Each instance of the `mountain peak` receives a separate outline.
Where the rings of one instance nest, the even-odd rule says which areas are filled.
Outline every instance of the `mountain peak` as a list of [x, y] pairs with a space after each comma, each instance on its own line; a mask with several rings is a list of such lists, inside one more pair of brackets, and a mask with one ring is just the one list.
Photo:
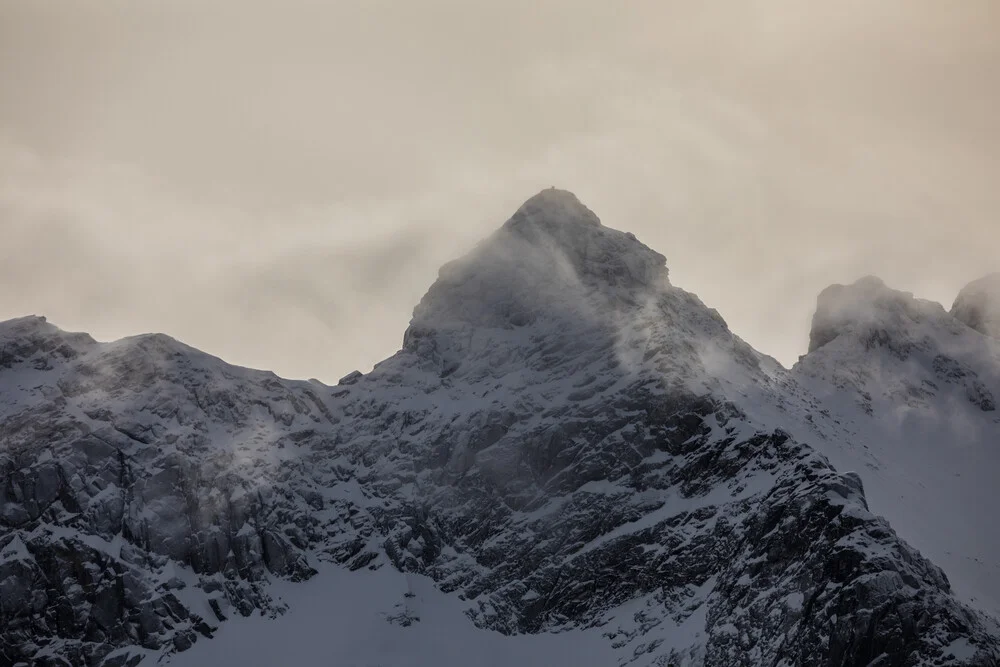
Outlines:
[[55, 327], [49, 323], [46, 317], [37, 315], [29, 315], [0, 322], [0, 337], [6, 337], [23, 336], [28, 334], [41, 332], [48, 333], [55, 331]]
[[[519, 665], [603, 665], [871, 664], [997, 665], [1000, 629], [962, 599], [993, 600], [998, 533], [988, 509], [995, 505], [996, 426], [991, 388], [1000, 386], [1000, 373], [966, 355], [919, 354], [898, 365], [887, 355], [850, 355], [858, 335], [851, 322], [914, 316], [930, 333], [949, 325], [960, 333], [953, 347], [992, 348], [995, 344], [945, 313], [871, 278], [825, 291], [817, 315], [851, 332], [805, 362], [823, 373], [787, 374], [733, 335], [720, 316], [693, 295], [668, 284], [664, 258], [626, 233], [608, 229], [570, 193], [549, 190], [533, 198], [467, 256], [446, 266], [416, 310], [402, 350], [362, 377], [353, 373], [332, 388], [229, 365], [159, 334], [83, 346], [36, 318], [0, 325], [0, 654], [7, 665], [285, 664], [307, 655], [310, 664], [458, 664], [457, 645]], [[949, 559], [966, 593], [953, 592], [947, 576], [894, 532], [898, 516], [914, 538]], [[913, 420], [913, 406], [930, 408], [917, 415], [958, 414], [963, 429], [934, 429], [931, 419]], [[813, 445], [835, 453], [856, 473], [839, 474]], [[863, 401], [880, 417], [869, 426], [852, 406]], [[889, 506], [894, 526], [871, 512]], [[918, 329], [903, 321], [891, 340]], [[861, 479], [880, 499], [870, 506]]]
[[970, 283], [961, 290], [954, 303], [950, 312], [957, 319], [973, 329], [991, 337], [1000, 338], [1000, 273], [993, 273]]
[[568, 191], [551, 188], [532, 196], [496, 231], [465, 256], [442, 267], [439, 276], [415, 310], [407, 340], [423, 331], [465, 330], [469, 327], [510, 329], [541, 320], [590, 321], [598, 314], [608, 314], [642, 301], [641, 295], [669, 286], [664, 256], [643, 245], [634, 235], [603, 226], [597, 216]]
[[96, 343], [94, 339], [85, 333], [66, 332], [53, 325], [43, 316], [31, 315], [0, 322], [0, 368], [8, 367], [16, 362], [42, 355], [54, 354], [63, 358], [72, 358]]
[[513, 248], [524, 241], [528, 242], [539, 254], [546, 268], [556, 262], [573, 282], [589, 282], [591, 287], [611, 286], [622, 287], [651, 286], [666, 276], [665, 257], [638, 241], [632, 233], [623, 232], [603, 226], [598, 216], [569, 191], [550, 188], [542, 191], [525, 201], [497, 233], [479, 247], [486, 252], [474, 259], [481, 261], [488, 255], [497, 251], [505, 257], [510, 250], [525, 251], [523, 247]]
[[540, 192], [525, 201], [506, 224], [512, 228], [520, 228], [533, 225], [541, 225], [546, 227], [586, 225], [597, 227], [601, 226], [600, 219], [571, 192], [551, 187]]
[[824, 346], [846, 332], [861, 333], [903, 331], [909, 322], [918, 322], [934, 314], [944, 314], [943, 308], [937, 303], [916, 299], [912, 293], [896, 290], [886, 285], [884, 281], [875, 276], [866, 276], [849, 285], [835, 284], [824, 289], [817, 298], [817, 307], [813, 317], [810, 335], [809, 353]]

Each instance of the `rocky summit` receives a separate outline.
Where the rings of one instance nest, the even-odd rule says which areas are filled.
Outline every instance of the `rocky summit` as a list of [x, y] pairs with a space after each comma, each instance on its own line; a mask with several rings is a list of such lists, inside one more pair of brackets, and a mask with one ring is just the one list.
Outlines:
[[[968, 415], [969, 430], [919, 444], [946, 461], [963, 444], [970, 466], [994, 477], [996, 422], [991, 407], [1000, 385], [993, 344], [973, 321], [870, 280], [823, 293], [807, 356], [790, 372], [736, 337], [718, 313], [669, 281], [665, 258], [630, 235], [607, 227], [570, 192], [548, 189], [531, 198], [468, 255], [445, 266], [415, 310], [400, 351], [366, 374], [352, 373], [334, 387], [236, 367], [158, 334], [100, 343], [32, 316], [0, 325], [0, 666], [207, 664], [206, 645], [225, 646], [232, 665], [272, 664], [239, 647], [238, 627], [252, 627], [291, 664], [515, 664], [530, 664], [562, 664], [560, 636], [592, 648], [574, 664], [656, 666], [835, 665], [839, 666], [998, 665], [1000, 629], [988, 601], [953, 586], [947, 573], [924, 556], [947, 552], [948, 518], [929, 513], [921, 522], [892, 499], [903, 483], [889, 474], [895, 460], [908, 460], [906, 483], [922, 483], [921, 470], [884, 417], [908, 410], [929, 424], [945, 415]], [[459, 610], [435, 645], [464, 642], [470, 648], [452, 663], [432, 658], [426, 636], [446, 608]], [[999, 532], [989, 517], [939, 499], [989, 545]], [[309, 640], [281, 640], [296, 614], [328, 620]], [[337, 629], [374, 606], [372, 640]], [[998, 499], [986, 482], [961, 503]], [[997, 572], [995, 550], [977, 572], [985, 582]], [[375, 581], [401, 583], [381, 601]], [[957, 562], [975, 550], [953, 541]], [[927, 485], [922, 491], [932, 505], [938, 490]], [[408, 649], [392, 654], [392, 636]], [[961, 414], [945, 408], [960, 399]]]
[[994, 273], [969, 284], [960, 292], [953, 305], [951, 312], [955, 317], [980, 333], [1000, 339], [1000, 273]]

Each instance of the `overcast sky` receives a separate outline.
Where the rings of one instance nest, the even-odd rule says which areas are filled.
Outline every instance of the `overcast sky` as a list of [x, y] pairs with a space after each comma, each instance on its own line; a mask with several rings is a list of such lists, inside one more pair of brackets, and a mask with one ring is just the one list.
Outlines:
[[805, 351], [816, 294], [827, 285], [875, 273], [894, 286], [950, 305], [960, 286], [1000, 266], [1000, 4], [994, 0], [888, 0], [699, 2], [578, 0], [273, 2], [0, 1], [0, 318], [39, 313], [65, 329], [90, 331], [99, 340], [158, 330], [236, 363], [332, 382], [355, 368], [363, 370], [398, 349], [410, 312], [442, 265], [501, 224], [523, 200], [550, 184], [572, 190], [610, 226], [629, 231], [667, 257], [673, 281], [718, 309], [738, 335], [788, 365]]

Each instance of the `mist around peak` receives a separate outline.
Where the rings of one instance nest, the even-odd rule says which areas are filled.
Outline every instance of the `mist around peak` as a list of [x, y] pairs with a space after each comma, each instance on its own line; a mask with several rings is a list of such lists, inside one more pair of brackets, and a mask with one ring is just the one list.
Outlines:
[[[418, 304], [404, 338], [404, 348], [426, 356], [465, 358], [501, 343], [523, 350], [529, 347], [523, 337], [553, 335], [574, 337], [585, 347], [602, 347], [602, 341], [623, 338], [623, 327], [642, 311], [653, 307], [671, 289], [664, 256], [641, 243], [634, 235], [603, 226], [597, 216], [568, 191], [547, 189], [530, 198], [499, 228], [464, 256], [443, 266], [437, 279]], [[530, 327], [531, 333], [517, 333]]]
[[973, 329], [985, 335], [1000, 339], [1000, 272], [991, 274], [972, 282], [963, 288], [957, 296], [950, 312], [954, 317]]

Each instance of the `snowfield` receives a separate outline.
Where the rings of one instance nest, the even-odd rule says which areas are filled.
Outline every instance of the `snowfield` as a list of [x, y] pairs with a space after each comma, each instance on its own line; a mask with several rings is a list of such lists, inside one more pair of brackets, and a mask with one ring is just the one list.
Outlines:
[[476, 628], [463, 612], [463, 602], [438, 590], [433, 581], [423, 576], [403, 573], [387, 568], [354, 572], [328, 565], [306, 585], [283, 582], [275, 585], [272, 594], [290, 610], [274, 620], [258, 614], [224, 623], [214, 641], [198, 642], [192, 649], [169, 658], [171, 667], [198, 667], [204, 665], [255, 667], [272, 667], [278, 665], [335, 665], [339, 667], [395, 666], [400, 667], [452, 666], [475, 667], [548, 667], [554, 664], [611, 665], [617, 660], [609, 642], [596, 633], [572, 630], [563, 633], [509, 636]]

